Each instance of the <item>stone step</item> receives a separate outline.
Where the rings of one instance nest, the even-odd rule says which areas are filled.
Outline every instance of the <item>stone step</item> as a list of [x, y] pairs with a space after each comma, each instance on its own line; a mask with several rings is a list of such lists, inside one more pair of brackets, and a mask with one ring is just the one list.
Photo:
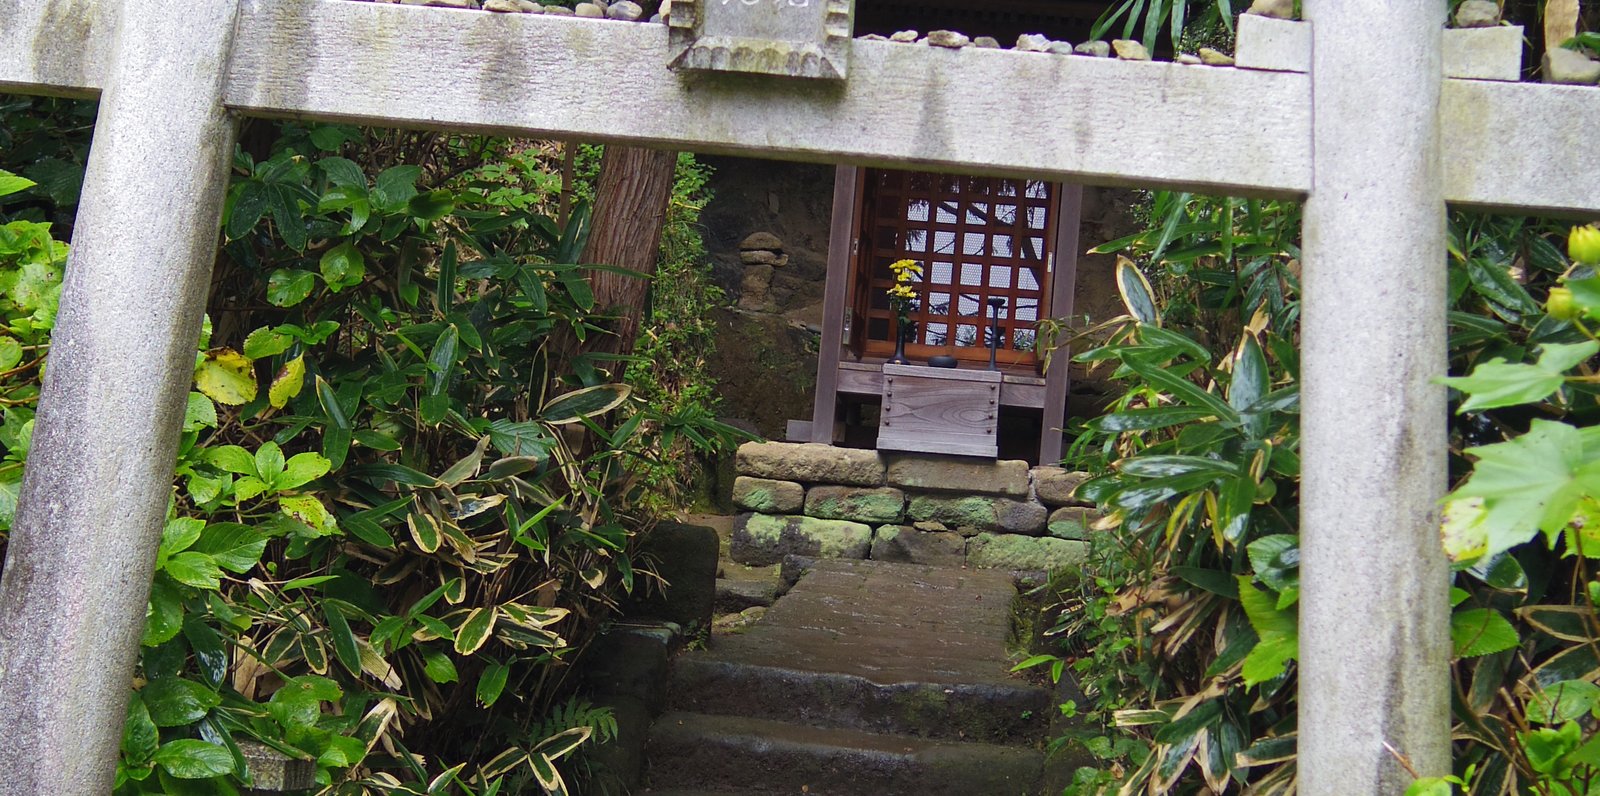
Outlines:
[[989, 742], [1034, 741], [1046, 730], [1052, 703], [1050, 690], [1011, 673], [1008, 651], [1016, 590], [1007, 575], [872, 562], [822, 562], [766, 613], [763, 619], [740, 635], [714, 637], [710, 648], [683, 654], [675, 661], [669, 697], [672, 709], [705, 714], [746, 716], [823, 727], [895, 733], [924, 738]]
[[674, 712], [659, 717], [650, 734], [648, 781], [658, 790], [674, 788], [704, 794], [754, 787], [757, 793], [807, 793], [822, 796], [929, 796], [981, 794], [985, 796], [1038, 796], [1044, 755], [1033, 748], [931, 740], [906, 736], [804, 726], [754, 718]]
[[1047, 730], [1053, 698], [1049, 690], [1020, 679], [1004, 679], [989, 675], [963, 677], [956, 675], [968, 662], [916, 657], [920, 672], [897, 672], [856, 667], [855, 673], [824, 671], [780, 663], [781, 651], [773, 649], [774, 658], [765, 664], [733, 660], [699, 652], [682, 655], [675, 663], [670, 700], [671, 709], [707, 714], [742, 716], [800, 723], [810, 726], [902, 734], [919, 738], [992, 742], [1030, 742], [1040, 737]]

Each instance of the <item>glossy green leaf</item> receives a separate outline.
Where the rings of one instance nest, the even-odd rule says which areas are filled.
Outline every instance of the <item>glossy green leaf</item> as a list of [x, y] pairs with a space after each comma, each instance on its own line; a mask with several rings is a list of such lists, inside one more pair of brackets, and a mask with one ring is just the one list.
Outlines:
[[1600, 706], [1600, 686], [1584, 680], [1564, 680], [1541, 688], [1527, 701], [1525, 713], [1529, 721], [1542, 724], [1557, 724], [1580, 719], [1593, 714]]
[[361, 657], [356, 640], [346, 617], [340, 609], [329, 603], [324, 603], [322, 608], [328, 627], [335, 655], [341, 665], [352, 674], [359, 677], [362, 671], [361, 664]]
[[135, 763], [141, 763], [150, 759], [159, 746], [159, 731], [141, 697], [137, 692], [130, 697], [127, 715], [124, 725], [121, 746], [122, 756]]
[[324, 253], [319, 261], [319, 270], [329, 289], [335, 292], [360, 284], [365, 276], [365, 257], [352, 241], [346, 240]]
[[195, 739], [179, 739], [163, 744], [151, 759], [170, 774], [181, 779], [204, 779], [233, 773], [235, 765], [233, 756], [226, 747]]
[[221, 697], [213, 690], [200, 683], [176, 677], [168, 676], [153, 679], [140, 691], [140, 695], [151, 716], [152, 721], [159, 727], [174, 727], [196, 722], [221, 703]]
[[494, 628], [499, 611], [494, 607], [488, 606], [472, 609], [467, 615], [456, 632], [454, 648], [458, 654], [469, 655], [481, 648], [488, 640]]
[[299, 395], [303, 387], [305, 372], [304, 356], [300, 355], [285, 363], [278, 371], [269, 387], [269, 404], [275, 408], [283, 408], [289, 400]]
[[172, 556], [162, 566], [163, 571], [180, 583], [197, 588], [208, 590], [216, 590], [220, 588], [221, 570], [216, 561], [206, 554], [192, 551], [185, 551]]
[[625, 402], [631, 396], [631, 386], [624, 384], [602, 384], [567, 393], [550, 400], [540, 413], [540, 420], [555, 425], [569, 424], [596, 417], [610, 411]]
[[1140, 322], [1156, 326], [1161, 326], [1161, 317], [1154, 295], [1154, 291], [1149, 282], [1132, 261], [1119, 255], [1115, 273], [1117, 285], [1124, 305], [1131, 316]]
[[294, 269], [275, 269], [269, 277], [266, 296], [269, 303], [278, 307], [292, 307], [306, 300], [310, 296], [316, 285], [315, 274], [309, 271]]
[[1276, 602], [1269, 594], [1254, 587], [1249, 576], [1238, 576], [1240, 601], [1252, 626], [1260, 639], [1244, 661], [1242, 673], [1247, 687], [1272, 679], [1283, 673], [1288, 662], [1298, 655], [1298, 637], [1297, 616], [1295, 612], [1276, 609]]
[[321, 477], [330, 471], [331, 465], [328, 459], [315, 453], [307, 452], [298, 454], [288, 460], [284, 466], [282, 474], [277, 478], [275, 484], [278, 489], [285, 490], [294, 489]]
[[1457, 411], [1463, 412], [1524, 404], [1543, 400], [1557, 391], [1564, 383], [1567, 371], [1600, 352], [1600, 343], [1586, 341], [1573, 344], [1548, 343], [1542, 346], [1539, 362], [1532, 364], [1511, 364], [1498, 357], [1476, 367], [1469, 376], [1446, 378], [1443, 383], [1467, 393], [1468, 398]]
[[1492, 608], [1457, 610], [1451, 617], [1451, 637], [1455, 655], [1462, 658], [1479, 656], [1514, 648], [1520, 641], [1515, 629], [1505, 617]]
[[449, 656], [437, 650], [429, 648], [423, 651], [424, 665], [424, 672], [433, 682], [442, 684], [455, 682], [459, 681], [459, 676], [452, 660]]
[[[1495, 555], [1528, 540], [1541, 530], [1553, 538], [1569, 523], [1584, 496], [1600, 495], [1600, 461], [1592, 461], [1584, 453], [1583, 439], [1578, 430], [1566, 424], [1535, 419], [1527, 433], [1507, 442], [1467, 449], [1479, 459], [1471, 477], [1450, 496], [1453, 507], [1464, 512], [1470, 504], [1458, 503], [1463, 499], [1480, 498], [1479, 511], [1455, 522], [1457, 527], [1471, 530], [1472, 538], [1481, 534], [1484, 541], [1479, 555]], [[1472, 548], [1470, 541], [1450, 546], [1453, 555]]]

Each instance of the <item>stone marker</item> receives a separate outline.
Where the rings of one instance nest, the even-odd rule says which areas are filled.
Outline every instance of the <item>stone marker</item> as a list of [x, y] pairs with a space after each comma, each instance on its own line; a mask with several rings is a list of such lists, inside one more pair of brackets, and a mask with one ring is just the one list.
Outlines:
[[1466, 0], [1458, 8], [1454, 19], [1457, 28], [1473, 28], [1497, 26], [1501, 20], [1501, 12], [1498, 4], [1492, 0]]
[[1294, 0], [1255, 0], [1246, 13], [1261, 16], [1279, 19], [1290, 20], [1294, 19]]
[[723, 0], [676, 0], [673, 13], [669, 18], [669, 66], [676, 70], [749, 73], [813, 79], [842, 80], [847, 76], [852, 43], [854, 0], [812, 0], [803, 4], [792, 2], [727, 2]]
[[928, 33], [927, 43], [932, 46], [954, 49], [961, 49], [971, 44], [971, 39], [963, 33], [946, 30], [938, 30]]

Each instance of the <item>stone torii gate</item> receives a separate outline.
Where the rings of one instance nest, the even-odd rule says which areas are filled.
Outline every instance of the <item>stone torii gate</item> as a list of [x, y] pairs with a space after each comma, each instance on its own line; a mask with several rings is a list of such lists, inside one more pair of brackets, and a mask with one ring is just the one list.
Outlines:
[[257, 116], [626, 143], [857, 165], [900, 166], [1306, 200], [1304, 239], [1300, 791], [1307, 794], [1395, 794], [1409, 781], [1396, 752], [1426, 775], [1449, 770], [1447, 571], [1437, 540], [1438, 502], [1445, 490], [1445, 204], [1527, 212], [1600, 213], [1600, 183], [1591, 170], [1600, 90], [1445, 78], [1440, 67], [1446, 0], [1305, 0], [1311, 40], [1308, 72], [1274, 72], [984, 50], [953, 51], [864, 40], [832, 41], [826, 58], [848, 57], [848, 78], [811, 80], [670, 72], [675, 49], [664, 26], [331, 0], [0, 0], [0, 90], [101, 99], [50, 363], [0, 597], [0, 792], [98, 795], [109, 791], [173, 465], [238, 116]]

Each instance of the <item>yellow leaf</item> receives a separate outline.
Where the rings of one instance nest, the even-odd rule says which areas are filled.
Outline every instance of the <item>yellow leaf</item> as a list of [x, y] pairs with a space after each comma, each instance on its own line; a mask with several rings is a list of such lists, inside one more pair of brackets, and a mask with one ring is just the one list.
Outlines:
[[305, 367], [303, 354], [285, 363], [278, 372], [270, 386], [268, 395], [270, 405], [274, 408], [283, 408], [289, 400], [295, 397], [300, 393], [304, 383]]
[[240, 405], [255, 399], [258, 387], [253, 370], [253, 361], [230, 348], [217, 348], [206, 352], [197, 366], [195, 374], [195, 382], [198, 390], [215, 401], [228, 405]]

